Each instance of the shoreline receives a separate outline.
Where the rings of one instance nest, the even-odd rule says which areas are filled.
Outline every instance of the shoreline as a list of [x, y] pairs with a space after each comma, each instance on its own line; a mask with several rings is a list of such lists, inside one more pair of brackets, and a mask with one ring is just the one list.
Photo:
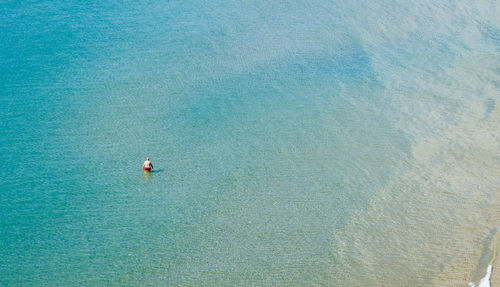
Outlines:
[[[500, 222], [500, 212], [497, 211], [500, 209], [495, 209], [497, 210], [494, 214], [494, 221], [497, 227], [496, 233], [494, 237], [492, 246], [493, 250], [492, 259], [490, 264], [492, 265], [492, 272], [490, 280], [490, 287], [500, 287], [500, 261], [499, 257], [500, 247], [500, 225], [498, 225]], [[500, 206], [498, 201], [499, 197], [496, 197], [496, 200], [494, 202], [496, 207]]]
[[498, 240], [498, 235], [497, 233], [497, 237], [493, 247], [494, 249], [494, 257], [492, 262], [491, 263], [492, 267], [491, 282], [490, 280], [491, 286], [492, 287], [500, 287], [500, 261], [496, 256], [500, 246], [500, 240]]

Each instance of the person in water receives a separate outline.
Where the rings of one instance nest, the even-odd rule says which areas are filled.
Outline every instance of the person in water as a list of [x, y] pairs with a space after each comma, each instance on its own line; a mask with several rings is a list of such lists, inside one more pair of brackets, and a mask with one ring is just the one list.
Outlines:
[[143, 164], [143, 169], [147, 171], [151, 171], [153, 169], [153, 165], [148, 156], [147, 159]]

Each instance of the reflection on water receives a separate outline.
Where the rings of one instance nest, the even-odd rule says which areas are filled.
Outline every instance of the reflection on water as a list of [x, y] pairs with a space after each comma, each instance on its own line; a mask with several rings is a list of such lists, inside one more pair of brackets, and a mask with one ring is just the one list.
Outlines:
[[153, 171], [151, 171], [143, 170], [143, 174], [146, 181], [149, 181], [151, 177], [151, 175]]
[[150, 170], [152, 171], [143, 170], [143, 175], [146, 180], [149, 181], [152, 175], [153, 174], [160, 173], [164, 171], [163, 169], [160, 169], [156, 170]]

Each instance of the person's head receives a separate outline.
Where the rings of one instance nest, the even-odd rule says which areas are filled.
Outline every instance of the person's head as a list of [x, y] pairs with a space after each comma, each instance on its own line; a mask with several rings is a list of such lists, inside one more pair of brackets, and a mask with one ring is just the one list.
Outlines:
[[148, 162], [150, 160], [148, 156], [147, 158]]

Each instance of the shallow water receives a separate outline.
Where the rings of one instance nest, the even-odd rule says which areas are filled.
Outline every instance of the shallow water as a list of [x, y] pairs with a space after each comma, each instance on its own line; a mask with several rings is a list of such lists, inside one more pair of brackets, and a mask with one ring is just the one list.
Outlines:
[[[5, 285], [53, 285], [284, 286], [324, 285], [361, 286], [466, 286], [483, 278], [492, 253], [491, 244], [500, 224], [499, 203], [500, 176], [500, 81], [500, 6], [494, 1], [441, 1], [437, 3], [411, 3], [406, 1], [342, 2], [320, 0], [294, 3], [281, 2], [179, 1], [108, 3], [51, 2], [1, 3], [0, 88], [0, 284]], [[147, 155], [153, 160], [156, 172], [144, 174], [139, 168]]]

